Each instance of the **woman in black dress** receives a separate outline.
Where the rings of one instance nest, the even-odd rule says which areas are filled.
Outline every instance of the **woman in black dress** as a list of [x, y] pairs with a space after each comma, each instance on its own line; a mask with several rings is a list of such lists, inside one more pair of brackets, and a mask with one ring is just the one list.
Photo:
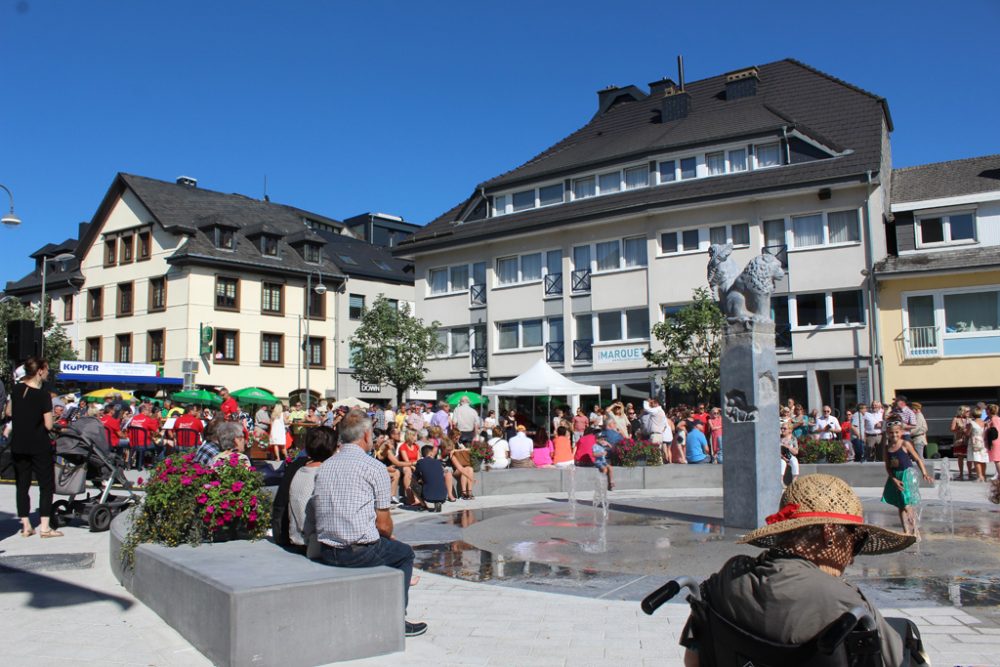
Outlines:
[[29, 537], [35, 534], [29, 519], [30, 505], [29, 491], [33, 474], [39, 486], [39, 508], [40, 520], [39, 533], [41, 538], [60, 537], [64, 534], [50, 527], [54, 487], [53, 452], [49, 432], [53, 426], [52, 402], [48, 393], [41, 388], [48, 375], [48, 363], [43, 359], [30, 357], [24, 363], [25, 377], [11, 390], [11, 399], [6, 408], [6, 414], [12, 418], [11, 451], [15, 467], [17, 512], [22, 524], [21, 537]]

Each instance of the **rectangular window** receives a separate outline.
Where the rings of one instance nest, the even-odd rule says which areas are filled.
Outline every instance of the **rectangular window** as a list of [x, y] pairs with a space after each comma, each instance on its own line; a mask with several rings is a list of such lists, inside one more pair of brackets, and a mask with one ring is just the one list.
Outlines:
[[117, 239], [115, 238], [105, 239], [104, 264], [105, 267], [113, 266], [116, 264], [117, 256]]
[[541, 280], [542, 276], [542, 258], [541, 253], [532, 253], [534, 254], [525, 255], [520, 258], [521, 262], [521, 281], [526, 281]]
[[486, 281], [486, 262], [477, 262], [472, 265], [472, 283], [478, 285], [485, 285]]
[[148, 260], [151, 256], [151, 232], [146, 231], [138, 233], [138, 261]]
[[918, 224], [919, 246], [939, 244], [956, 241], [975, 241], [975, 221], [972, 213], [962, 213], [945, 216], [919, 219]]
[[563, 325], [563, 320], [560, 316], [556, 318], [550, 318], [548, 321], [548, 330], [549, 336], [548, 338], [549, 342], [563, 342], [564, 338]]
[[945, 241], [944, 224], [944, 219], [939, 218], [926, 218], [919, 221], [920, 240], [922, 245], [941, 243]]
[[326, 312], [326, 293], [322, 294], [318, 294], [313, 290], [307, 294], [308, 304], [308, 315], [310, 320], [315, 320], [322, 321], [326, 319], [325, 310]]
[[307, 340], [306, 361], [307, 365], [311, 368], [325, 368], [325, 339], [321, 337], [309, 337]]
[[283, 285], [271, 283], [262, 283], [262, 299], [261, 310], [263, 314], [278, 315], [283, 314], [283, 301], [282, 297], [283, 291]]
[[220, 276], [216, 278], [215, 305], [216, 310], [226, 310], [239, 311], [239, 280], [235, 278], [223, 277]]
[[785, 236], [785, 221], [780, 218], [775, 220], [767, 220], [763, 222], [764, 234], [764, 243], [766, 247], [775, 249], [779, 246], [784, 246], [786, 241]]
[[545, 206], [560, 203], [563, 201], [563, 184], [561, 183], [550, 185], [539, 188], [539, 206]]
[[682, 233], [683, 250], [688, 251], [695, 251], [699, 249], [700, 245], [700, 237], [698, 229], [687, 230]]
[[625, 170], [625, 189], [629, 190], [647, 187], [649, 178], [649, 170], [647, 166], [630, 168]]
[[731, 226], [732, 237], [732, 242], [734, 246], [748, 246], [750, 242], [750, 238], [749, 223], [740, 223]]
[[235, 247], [235, 236], [233, 228], [223, 227], [216, 227], [215, 232], [216, 247], [220, 249], [229, 250], [233, 250]]
[[832, 293], [833, 319], [833, 324], [859, 324], [864, 322], [864, 318], [863, 299], [861, 290], [850, 290], [846, 291], [837, 291]]
[[507, 213], [508, 195], [501, 195], [494, 197], [494, 215], [503, 215]]
[[932, 295], [908, 296], [906, 302], [908, 324], [910, 328], [935, 326], [935, 315], [934, 298]]
[[825, 293], [816, 293], [814, 294], [800, 294], [796, 296], [797, 325], [801, 327], [810, 326], [824, 326], [827, 324], [826, 299]]
[[497, 284], [502, 285], [514, 284], [518, 282], [518, 257], [509, 257], [507, 258], [499, 258], [497, 261]]
[[132, 334], [120, 334], [116, 336], [116, 342], [115, 361], [119, 363], [131, 363], [132, 359]]
[[591, 314], [575, 315], [576, 340], [589, 340], [593, 338], [593, 322]]
[[534, 208], [535, 204], [535, 191], [533, 189], [514, 193], [512, 198], [513, 200], [513, 211], [516, 212], [529, 209]]
[[283, 362], [282, 358], [283, 346], [283, 335], [278, 333], [261, 333], [261, 365], [281, 366]]
[[609, 172], [599, 176], [599, 188], [600, 194], [608, 194], [618, 192], [621, 190], [621, 175], [619, 171]]
[[943, 300], [945, 315], [945, 333], [967, 333], [1000, 330], [1000, 321], [998, 309], [998, 299], [1000, 292], [994, 290], [986, 291], [945, 294]]
[[98, 362], [101, 361], [101, 345], [102, 339], [99, 337], [95, 337], [86, 339], [86, 361]]
[[668, 161], [659, 162], [659, 179], [661, 183], [671, 182], [676, 180], [676, 163], [673, 159]]
[[361, 320], [363, 317], [365, 309], [365, 295], [351, 294], [349, 296], [349, 319], [354, 320]]
[[951, 241], [968, 240], [974, 240], [975, 236], [974, 229], [974, 220], [972, 214], [961, 214], [957, 215], [952, 215], [948, 216], [949, 226], [949, 236]]
[[696, 177], [697, 173], [696, 167], [697, 163], [695, 156], [694, 157], [680, 159], [680, 163], [681, 179], [691, 179]]
[[674, 253], [678, 251], [678, 236], [676, 232], [669, 232], [661, 234], [660, 240], [661, 246], [661, 253], [665, 254], [670, 253]]
[[649, 337], [650, 331], [648, 310], [645, 308], [625, 310], [626, 322], [626, 337], [629, 339], [645, 339]]
[[594, 196], [596, 194], [595, 187], [595, 178], [591, 176], [591, 177], [576, 179], [573, 182], [573, 193], [574, 199], [582, 199]]
[[319, 264], [321, 260], [321, 251], [319, 245], [308, 243], [304, 245], [304, 261], [308, 263]]
[[165, 330], [160, 329], [158, 330], [147, 331], [147, 362], [161, 364], [165, 361], [165, 348], [164, 344]]
[[278, 239], [277, 237], [265, 234], [260, 237], [261, 249], [262, 254], [266, 256], [275, 257], [278, 255]]
[[448, 293], [448, 269], [431, 269], [428, 273], [428, 281], [431, 295]]
[[88, 290], [88, 294], [87, 317], [88, 321], [99, 320], [103, 317], [103, 288], [93, 288]]
[[855, 208], [854, 210], [842, 211], [828, 213], [829, 243], [838, 243], [855, 242], [859, 240], [859, 231], [858, 212]]
[[518, 349], [519, 344], [518, 338], [519, 332], [519, 324], [515, 322], [498, 323], [498, 346], [500, 350]]
[[622, 336], [622, 317], [620, 311], [598, 313], [598, 341], [612, 341], [621, 340]]
[[73, 320], [73, 294], [62, 296], [63, 308], [63, 321], [68, 322]]
[[579, 271], [586, 270], [590, 270], [591, 266], [591, 249], [589, 245], [573, 247], [574, 270]]
[[747, 154], [745, 149], [739, 149], [735, 150], [729, 151], [729, 168], [730, 172], [741, 172], [747, 170]]
[[638, 267], [647, 266], [648, 261], [647, 256], [647, 246], [645, 237], [631, 237], [623, 240], [624, 264], [625, 267]]
[[451, 266], [449, 270], [450, 286], [450, 291], [462, 291], [468, 289], [469, 281], [469, 269], [467, 264]]
[[542, 320], [532, 320], [521, 322], [522, 336], [521, 346], [526, 348], [529, 347], [540, 347], [542, 344], [543, 329]]
[[793, 238], [793, 246], [797, 248], [822, 245], [824, 241], [823, 236], [823, 218], [822, 214], [812, 214], [814, 215], [798, 216], [792, 218]]
[[348, 363], [350, 368], [355, 368], [357, 364], [357, 359], [361, 352], [361, 347], [355, 344], [349, 344], [348, 359]]
[[239, 332], [235, 330], [216, 329], [215, 334], [215, 357], [216, 363], [225, 364], [238, 364], [239, 360]]
[[562, 274], [562, 253], [560, 249], [546, 252], [546, 273], [550, 275]]
[[468, 354], [470, 349], [470, 335], [468, 327], [452, 329], [450, 333], [451, 345], [451, 354], [454, 355]]
[[133, 261], [134, 239], [133, 235], [129, 234], [121, 237], [120, 242], [120, 263], [123, 264], [131, 263]]
[[152, 278], [149, 281], [148, 308], [148, 312], [163, 312], [166, 308], [166, 277]]
[[760, 168], [776, 166], [780, 165], [780, 155], [779, 144], [775, 142], [767, 144], [759, 144], [755, 146], [756, 158], [756, 166]]
[[133, 283], [128, 283], [122, 283], [118, 285], [118, 292], [116, 316], [120, 317], [133, 315]]
[[438, 351], [437, 356], [447, 356], [449, 353], [449, 330], [439, 329], [435, 333]]
[[617, 269], [620, 267], [621, 256], [620, 253], [620, 245], [619, 241], [615, 240], [616, 241], [604, 242], [596, 244], [597, 271], [603, 271]]
[[720, 175], [725, 174], [726, 170], [724, 151], [715, 152], [707, 153], [705, 158], [708, 175]]
[[709, 243], [712, 245], [725, 245], [728, 241], [728, 234], [725, 226], [718, 226], [709, 228]]

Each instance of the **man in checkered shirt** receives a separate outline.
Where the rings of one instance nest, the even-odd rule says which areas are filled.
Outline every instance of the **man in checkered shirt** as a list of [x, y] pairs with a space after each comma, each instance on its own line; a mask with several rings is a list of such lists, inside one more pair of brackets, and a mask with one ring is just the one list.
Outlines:
[[[369, 455], [374, 443], [372, 422], [362, 410], [351, 410], [339, 424], [340, 449], [322, 464], [316, 478], [312, 502], [314, 507], [316, 532], [321, 548], [320, 561], [331, 566], [357, 568], [385, 565], [401, 570], [403, 575], [404, 605], [408, 602], [408, 590], [413, 571], [414, 553], [410, 546], [392, 538], [393, 522], [390, 513], [390, 478], [384, 464]], [[409, 638], [426, 632], [426, 623], [413, 623], [405, 621], [405, 633]]]

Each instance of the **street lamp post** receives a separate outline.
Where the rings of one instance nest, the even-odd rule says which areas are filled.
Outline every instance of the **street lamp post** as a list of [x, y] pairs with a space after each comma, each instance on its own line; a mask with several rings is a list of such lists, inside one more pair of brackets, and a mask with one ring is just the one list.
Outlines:
[[323, 282], [321, 270], [316, 270], [319, 277], [319, 281], [315, 288], [312, 285], [312, 270], [307, 275], [306, 308], [306, 320], [304, 349], [305, 363], [306, 392], [305, 408], [308, 414], [311, 398], [310, 376], [311, 358], [310, 333], [311, 307], [311, 298], [314, 291], [318, 295], [322, 296], [326, 293], [327, 288]]
[[21, 218], [17, 217], [14, 211], [14, 205], [12, 193], [7, 187], [0, 183], [0, 189], [3, 189], [7, 193], [10, 203], [9, 213], [0, 218], [0, 223], [11, 227], [15, 227], [21, 224]]
[[40, 325], [42, 334], [40, 344], [40, 351], [39, 356], [44, 357], [45, 334], [47, 309], [45, 301], [46, 297], [47, 266], [50, 261], [57, 262], [65, 262], [75, 257], [70, 253], [62, 253], [53, 257], [42, 257], [42, 276], [41, 291], [40, 314]]

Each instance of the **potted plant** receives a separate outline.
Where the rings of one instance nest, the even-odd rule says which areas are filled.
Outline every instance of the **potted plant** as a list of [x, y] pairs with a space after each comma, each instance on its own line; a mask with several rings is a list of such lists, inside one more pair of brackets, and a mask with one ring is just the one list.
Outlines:
[[470, 443], [469, 448], [472, 465], [474, 471], [479, 472], [484, 464], [490, 466], [494, 461], [492, 448], [486, 441], [476, 439]]
[[122, 549], [123, 562], [131, 566], [135, 550], [141, 543], [155, 543], [172, 546], [239, 539], [259, 539], [264, 537], [270, 525], [271, 495], [264, 489], [262, 474], [240, 463], [234, 451], [231, 456], [207, 467], [195, 462], [193, 454], [167, 458], [154, 469], [149, 480], [139, 482], [145, 493], [143, 501], [134, 513], [132, 523]]

